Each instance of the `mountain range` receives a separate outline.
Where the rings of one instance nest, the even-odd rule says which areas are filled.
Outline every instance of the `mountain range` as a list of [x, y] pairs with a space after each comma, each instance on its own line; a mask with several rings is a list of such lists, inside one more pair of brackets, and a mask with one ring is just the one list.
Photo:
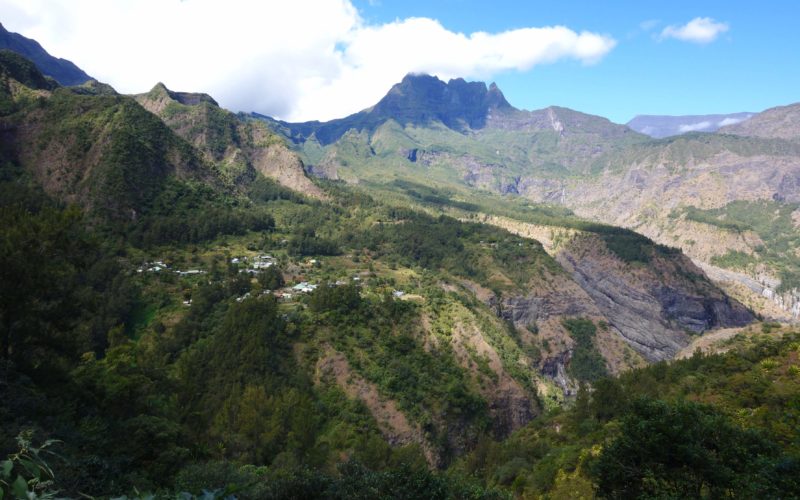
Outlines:
[[[127, 96], [91, 79], [67, 86], [15, 50], [0, 50], [0, 260], [0, 361], [3, 367], [0, 446], [11, 458], [17, 444], [33, 449], [31, 429], [62, 441], [64, 460], [37, 469], [68, 495], [110, 496], [145, 491], [237, 493], [244, 498], [321, 497], [346, 498], [367, 492], [404, 497], [493, 498], [505, 495], [566, 497], [623, 491], [611, 481], [628, 452], [613, 456], [621, 438], [634, 437], [633, 450], [652, 442], [628, 428], [641, 421], [665, 434], [678, 417], [689, 432], [652, 445], [669, 455], [701, 436], [714, 435], [701, 450], [735, 472], [721, 478], [709, 473], [694, 481], [713, 493], [743, 491], [768, 497], [792, 490], [797, 426], [796, 336], [780, 324], [800, 317], [800, 119], [797, 105], [774, 108], [712, 133], [690, 133], [658, 140], [600, 117], [556, 106], [530, 111], [513, 108], [496, 85], [409, 74], [371, 108], [331, 122], [288, 123], [257, 114], [232, 113], [207, 94], [173, 90], [158, 82], [149, 92]], [[37, 487], [29, 467], [9, 459], [0, 477], [20, 490]], [[732, 354], [674, 361], [699, 348]], [[682, 401], [676, 394], [721, 406]]]
[[[798, 104], [771, 109], [738, 123], [723, 126], [715, 133], [690, 133], [657, 140], [602, 118], [555, 106], [535, 111], [518, 110], [510, 105], [496, 86], [452, 80], [446, 83], [425, 75], [409, 75], [372, 108], [333, 122], [292, 124], [263, 118], [277, 132], [287, 137], [313, 175], [356, 183], [372, 183], [387, 187], [410, 180], [451, 191], [458, 198], [475, 201], [491, 193], [567, 207], [584, 218], [635, 229], [665, 245], [678, 246], [715, 276], [725, 276], [740, 298], [764, 312], [782, 317], [797, 316], [800, 311], [795, 291], [800, 270], [794, 250], [798, 242], [798, 180], [800, 176], [800, 146], [796, 141]], [[743, 115], [718, 116], [717, 126], [741, 119]], [[771, 297], [775, 304], [764, 304], [761, 296]], [[740, 274], [716, 271], [719, 266]]]
[[721, 128], [742, 122], [752, 117], [756, 113], [746, 112], [739, 113], [700, 115], [669, 116], [665, 115], [638, 115], [625, 124], [632, 129], [655, 138], [661, 138], [693, 132], [715, 132]]

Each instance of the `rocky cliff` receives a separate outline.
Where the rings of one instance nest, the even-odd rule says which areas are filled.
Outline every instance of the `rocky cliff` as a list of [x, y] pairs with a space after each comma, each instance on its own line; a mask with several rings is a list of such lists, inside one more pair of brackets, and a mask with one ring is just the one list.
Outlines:
[[[539, 237], [544, 243], [544, 248], [557, 259], [571, 279], [552, 280], [532, 287], [530, 295], [505, 297], [500, 308], [504, 317], [518, 325], [545, 324], [552, 318], [586, 316], [607, 322], [613, 332], [648, 360], [669, 359], [690, 342], [691, 337], [716, 328], [743, 326], [754, 320], [753, 314], [740, 303], [719, 290], [698, 267], [682, 254], [655, 246], [644, 250], [650, 253], [645, 262], [623, 260], [609, 249], [602, 236], [582, 231], [527, 224], [505, 218], [488, 216], [481, 219], [486, 223], [493, 224], [525, 237]], [[620, 362], [607, 355], [611, 367]], [[566, 356], [563, 351], [553, 355], [554, 360]]]

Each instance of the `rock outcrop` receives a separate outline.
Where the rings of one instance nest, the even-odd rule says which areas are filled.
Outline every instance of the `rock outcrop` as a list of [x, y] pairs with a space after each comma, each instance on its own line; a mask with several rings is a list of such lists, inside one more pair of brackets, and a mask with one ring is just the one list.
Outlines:
[[743, 326], [754, 320], [754, 316], [742, 305], [726, 296], [712, 285], [703, 272], [681, 254], [655, 255], [649, 265], [641, 266], [621, 261], [605, 249], [598, 237], [584, 235], [576, 238], [558, 253], [558, 259], [593, 300], [601, 312], [632, 346], [650, 360], [670, 359], [689, 342], [688, 334], [699, 334], [712, 328]]
[[[684, 255], [673, 252], [659, 252], [655, 246], [652, 261], [626, 263], [609, 251], [601, 237], [593, 233], [527, 224], [500, 217], [484, 216], [481, 220], [526, 237], [539, 238], [547, 251], [557, 259], [569, 276], [539, 282], [528, 295], [504, 297], [499, 307], [500, 313], [505, 319], [519, 325], [541, 324], [552, 318], [585, 316], [607, 322], [611, 330], [647, 359], [653, 361], [671, 358], [690, 342], [690, 337], [716, 328], [742, 326], [754, 321], [754, 315], [744, 306], [726, 295], [710, 282], [707, 276]], [[541, 369], [556, 373], [554, 366], [568, 358], [563, 355], [571, 344], [566, 343], [563, 349], [552, 353]]]

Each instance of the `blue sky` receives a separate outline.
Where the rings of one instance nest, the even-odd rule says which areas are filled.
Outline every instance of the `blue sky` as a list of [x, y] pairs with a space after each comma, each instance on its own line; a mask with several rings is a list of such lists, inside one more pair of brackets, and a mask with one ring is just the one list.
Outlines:
[[374, 104], [408, 72], [427, 72], [445, 79], [456, 77], [497, 82], [513, 106], [530, 110], [557, 105], [607, 117], [622, 124], [638, 114], [697, 114], [755, 111], [800, 101], [800, 29], [800, 0], [623, 1], [603, 0], [514, 1], [434, 0], [191, 0], [1, 0], [0, 20], [6, 28], [37, 40], [52, 54], [72, 60], [87, 72], [124, 93], [146, 92], [159, 80], [174, 90], [207, 92], [230, 110], [258, 112], [292, 121], [342, 117]]
[[[440, 0], [434, 1], [402, 0], [357, 0], [355, 4], [364, 18], [375, 23], [415, 16], [437, 18], [447, 29], [468, 33], [479, 31], [497, 32], [527, 26], [565, 25], [576, 31], [586, 30], [611, 35], [618, 43], [599, 63], [589, 66], [570, 60], [535, 67], [526, 72], [506, 71], [493, 76], [509, 101], [518, 108], [535, 109], [554, 104], [608, 117], [617, 122], [625, 122], [637, 114], [695, 114], [758, 111], [774, 106], [800, 101], [800, 2], [790, 0], [776, 1], [507, 1]], [[657, 36], [666, 26], [684, 24], [697, 17], [709, 17], [729, 25], [729, 30], [710, 43], [698, 44], [672, 39], [657, 40]], [[644, 30], [641, 24], [649, 22], [651, 30]]]

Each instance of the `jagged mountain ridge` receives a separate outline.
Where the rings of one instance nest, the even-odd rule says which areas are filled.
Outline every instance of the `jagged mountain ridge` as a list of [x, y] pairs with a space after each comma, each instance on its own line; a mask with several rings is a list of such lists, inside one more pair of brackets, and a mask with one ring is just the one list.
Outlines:
[[[503, 438], [565, 402], [581, 383], [673, 356], [706, 329], [750, 323], [752, 314], [717, 288], [677, 250], [657, 245], [630, 231], [569, 219], [539, 227], [495, 220], [477, 218], [474, 211], [459, 221], [430, 206], [459, 202], [414, 185], [421, 203], [398, 203], [367, 183], [362, 189], [326, 183], [324, 199], [310, 200], [261, 181], [262, 192], [248, 192], [275, 163], [302, 175], [302, 163], [265, 124], [222, 110], [209, 95], [170, 91], [163, 84], [132, 98], [95, 83], [76, 88], [56, 88], [29, 64], [3, 65], [0, 89], [0, 188], [3, 193], [41, 187], [60, 202], [77, 203], [85, 211], [110, 213], [113, 226], [128, 226], [107, 238], [108, 225], [90, 236], [109, 240], [107, 261], [61, 255], [63, 233], [48, 236], [49, 209], [37, 216], [3, 195], [4, 247], [2, 280], [4, 321], [24, 334], [0, 339], [7, 358], [2, 437], [11, 438], [19, 428], [34, 427], [63, 440], [67, 459], [57, 462], [56, 476], [67, 485], [59, 494], [110, 496], [126, 491], [186, 489], [184, 478], [213, 489], [236, 468], [274, 472], [280, 480], [247, 475], [256, 497], [271, 496], [260, 485], [279, 484], [284, 471], [302, 468], [305, 480], [346, 460], [368, 460], [369, 466], [384, 469], [398, 463], [444, 467], [471, 449], [497, 449], [490, 440]], [[540, 133], [537, 152], [588, 151], [594, 162], [607, 153], [592, 149], [607, 138], [631, 136], [624, 128], [609, 128], [603, 119], [553, 107], [540, 113], [503, 113], [501, 126], [457, 130], [435, 122], [435, 134], [448, 134], [449, 147], [482, 133], [480, 148], [488, 148], [510, 130], [515, 140]], [[437, 137], [427, 136], [426, 149], [407, 150], [430, 131], [389, 119], [373, 133], [347, 131], [338, 146], [344, 171], [353, 155], [397, 157], [413, 170], [432, 171], [458, 156], [459, 149], [436, 150]], [[65, 309], [67, 325], [48, 323], [54, 307], [40, 296]], [[477, 165], [498, 150], [475, 148], [472, 161]], [[22, 313], [6, 299], [19, 283]], [[545, 421], [562, 440], [573, 428]], [[273, 264], [253, 277], [247, 261]], [[45, 377], [27, 377], [26, 364], [44, 368]], [[320, 286], [308, 295], [298, 291], [311, 282]], [[162, 211], [146, 224], [154, 204]], [[75, 298], [60, 291], [77, 287]], [[236, 229], [239, 216], [251, 222]], [[541, 431], [541, 424], [517, 435]], [[577, 171], [586, 161], [567, 164]]]
[[137, 104], [132, 98], [116, 94], [102, 86], [60, 87], [54, 83], [44, 86], [27, 86], [47, 81], [32, 64], [20, 64], [18, 54], [0, 58], [0, 71], [4, 76], [0, 93], [2, 99], [0, 125], [3, 137], [3, 156], [11, 162], [20, 165], [51, 196], [60, 201], [77, 205], [100, 218], [125, 221], [135, 219], [163, 188], [168, 179], [194, 179], [210, 182], [210, 174], [198, 156], [186, 142], [176, 136], [157, 118]]
[[92, 78], [72, 62], [66, 59], [53, 57], [36, 41], [8, 31], [0, 23], [0, 49], [7, 49], [15, 52], [32, 61], [39, 68], [41, 72], [53, 78], [61, 84], [67, 86], [80, 85], [92, 79]]
[[[688, 341], [683, 331], [687, 329], [700, 331], [718, 326], [743, 325], [752, 319], [740, 306], [726, 304], [724, 295], [716, 295], [711, 285], [702, 291], [684, 283], [674, 285], [671, 293], [681, 297], [685, 304], [695, 303], [702, 296], [715, 296], [721, 311], [731, 310], [717, 314], [706, 313], [703, 306], [693, 306], [700, 322], [694, 326], [682, 323], [680, 317], [683, 306], [671, 309], [658, 298], [659, 292], [644, 281], [664, 281], [664, 275], [656, 273], [641, 282], [628, 282], [622, 277], [617, 283], [632, 290], [622, 295], [633, 293], [650, 304], [645, 309], [633, 313], [615, 333], [629, 340], [646, 358], [651, 360], [669, 358]], [[181, 136], [203, 151], [212, 160], [226, 162], [237, 157], [248, 158], [248, 134], [252, 134], [252, 129], [242, 128], [242, 123], [236, 116], [218, 108], [208, 96], [174, 92], [159, 83], [148, 93], [136, 97], [141, 104], [159, 116]], [[473, 86], [481, 108], [511, 111], [503, 125], [523, 130], [541, 128], [553, 130], [560, 127], [567, 135], [582, 126], [592, 131], [603, 131], [605, 120], [559, 108], [545, 110], [540, 113], [520, 112], [502, 104], [505, 100], [492, 97], [490, 91], [481, 92], [480, 86]], [[520, 295], [513, 303], [514, 315], [507, 318], [524, 328], [527, 321], [542, 320], [542, 334], [561, 339], [564, 334], [559, 320], [571, 310], [556, 297], [541, 297], [529, 303]], [[584, 304], [578, 308], [591, 316], [606, 318], [610, 309], [604, 305], [594, 305], [595, 299], [585, 293], [579, 285], [574, 284], [572, 302]], [[658, 334], [654, 336], [637, 327], [633, 318], [643, 319], [654, 315], [659, 317], [652, 326], [658, 324]], [[556, 350], [544, 358], [544, 363], [568, 363], [569, 353]], [[427, 85], [435, 85], [442, 95], [447, 94], [439, 81], [429, 77], [422, 80]], [[612, 364], [618, 364], [619, 348], [607, 352]], [[399, 103], [387, 100], [390, 104], [383, 103], [387, 108], [400, 107]], [[612, 131], [626, 135], [623, 126]], [[558, 286], [550, 283], [545, 289], [556, 290]], [[249, 127], [262, 123], [244, 121]], [[681, 262], [673, 265], [683, 268], [688, 264]], [[181, 100], [193, 102], [189, 106], [181, 104]], [[551, 305], [542, 309], [542, 300]], [[399, 90], [395, 89], [396, 96], [405, 95]], [[429, 114], [422, 114], [420, 120], [426, 120]], [[413, 86], [413, 82], [406, 81], [405, 85]], [[489, 116], [488, 123], [496, 118]], [[496, 107], [488, 102], [501, 104]]]
[[[236, 115], [221, 109], [213, 99], [203, 94], [171, 92], [160, 84], [150, 93], [136, 98], [118, 94], [109, 86], [90, 81], [80, 86], [61, 87], [54, 81], [43, 76], [32, 62], [11, 51], [0, 51], [0, 130], [3, 136], [2, 157], [19, 166], [50, 196], [64, 203], [76, 204], [100, 220], [134, 221], [147, 212], [165, 189], [194, 183], [219, 194], [241, 192], [261, 174], [311, 196], [321, 196], [318, 188], [306, 178], [301, 161], [260, 122], [239, 119]], [[171, 121], [157, 115], [166, 109]]]
[[[400, 83], [393, 86], [384, 98], [372, 107], [344, 118], [323, 122], [314, 121], [301, 123], [278, 122], [294, 142], [303, 142], [313, 135], [320, 144], [327, 145], [336, 141], [348, 130], [352, 129], [373, 132], [390, 118], [404, 126], [409, 125], [423, 126], [436, 122], [441, 122], [451, 129], [461, 131], [485, 127], [488, 114], [493, 110], [502, 110], [511, 108], [499, 88], [494, 83], [487, 87], [483, 82], [467, 82], [462, 79], [453, 79], [446, 83], [433, 76], [408, 74]], [[269, 118], [262, 115], [255, 115], [262, 118]]]
[[391, 88], [387, 94], [374, 106], [344, 118], [323, 122], [315, 121], [299, 123], [276, 121], [262, 115], [254, 116], [274, 122], [297, 144], [313, 138], [325, 147], [339, 139], [348, 130], [367, 131], [372, 134], [382, 125], [391, 120], [403, 127], [422, 127], [441, 123], [449, 129], [462, 133], [473, 132], [486, 128], [495, 128], [515, 130], [553, 130], [559, 133], [570, 134], [578, 131], [607, 133], [614, 135], [626, 134], [631, 131], [623, 125], [613, 124], [605, 118], [587, 115], [563, 108], [553, 107], [535, 111], [525, 111], [517, 109], [510, 105], [497, 85], [493, 83], [488, 86], [482, 82], [467, 82], [460, 78], [444, 82], [433, 76], [422, 74], [409, 74]]
[[[292, 124], [269, 122], [274, 129], [290, 138], [312, 174], [354, 183], [366, 182], [384, 185], [408, 181], [443, 187], [466, 199], [483, 197], [482, 192], [516, 195], [535, 201], [567, 206], [581, 216], [642, 231], [660, 243], [680, 247], [703, 265], [720, 264], [765, 283], [756, 294], [775, 296], [777, 306], [791, 312], [799, 300], [777, 293], [775, 282], [790, 291], [800, 272], [800, 262], [787, 250], [760, 252], [764, 242], [746, 232], [743, 238], [724, 226], [685, 220], [681, 214], [687, 210], [722, 210], [730, 204], [770, 202], [789, 204], [800, 202], [800, 147], [794, 139], [796, 129], [791, 125], [796, 109], [792, 106], [765, 111], [739, 124], [722, 128], [718, 133], [689, 133], [657, 140], [602, 118], [555, 106], [537, 111], [520, 111], [510, 106], [482, 106], [486, 119], [476, 122], [476, 128], [454, 128], [428, 114], [428, 121], [404, 124], [404, 118], [372, 115], [383, 122], [376, 127], [350, 127], [370, 110], [335, 122], [303, 124], [302, 134]], [[318, 140], [314, 132], [335, 125], [339, 139], [329, 144]], [[410, 75], [404, 79], [403, 88], [419, 83], [422, 90], [435, 78]], [[731, 251], [747, 254], [750, 264], [726, 256]], [[406, 108], [417, 109], [422, 91], [406, 103]], [[396, 100], [410, 93], [393, 91], [386, 98]], [[796, 226], [784, 234], [790, 242], [795, 236]]]
[[[385, 181], [387, 172], [402, 172], [410, 161], [423, 165], [453, 165], [469, 186], [493, 191], [518, 193], [519, 184], [532, 170], [548, 177], [590, 173], [597, 159], [606, 154], [615, 154], [630, 145], [646, 142], [648, 137], [606, 119], [555, 106], [535, 111], [518, 110], [509, 105], [497, 87], [455, 80], [446, 83], [427, 75], [409, 75], [372, 108], [339, 120], [290, 124], [263, 118], [274, 130], [289, 138], [311, 172], [321, 177], [365, 180], [374, 175]], [[377, 168], [360, 168], [373, 161], [381, 161]], [[465, 103], [467, 107], [457, 112], [457, 106]]]

